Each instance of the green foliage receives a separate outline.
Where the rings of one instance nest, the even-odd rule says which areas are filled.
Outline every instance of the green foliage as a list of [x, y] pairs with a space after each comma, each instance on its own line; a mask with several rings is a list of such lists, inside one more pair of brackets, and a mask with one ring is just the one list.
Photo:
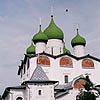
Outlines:
[[84, 91], [80, 92], [80, 93], [78, 97], [78, 100], [96, 100], [96, 99], [98, 96], [99, 95], [93, 92], [89, 92]]
[[86, 84], [83, 84], [83, 85], [85, 89], [85, 90], [89, 91], [93, 89], [93, 83], [90, 81], [89, 76], [86, 76], [85, 81], [86, 79]]
[[0, 100], [2, 100], [1, 95], [0, 96]]
[[84, 90], [80, 90], [80, 92], [78, 96], [77, 94], [77, 99], [75, 100], [96, 100], [96, 98], [100, 95], [96, 92], [91, 91], [93, 90], [93, 83], [90, 81], [89, 76], [86, 76], [85, 80], [86, 82], [87, 83], [83, 85], [85, 89]]

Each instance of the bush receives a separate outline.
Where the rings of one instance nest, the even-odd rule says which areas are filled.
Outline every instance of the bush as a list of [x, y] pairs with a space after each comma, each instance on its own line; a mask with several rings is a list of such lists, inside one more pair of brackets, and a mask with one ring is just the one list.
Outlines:
[[96, 100], [96, 98], [100, 95], [96, 92], [91, 91], [93, 90], [93, 83], [90, 81], [89, 76], [85, 76], [87, 77], [83, 79], [87, 82], [84, 84], [83, 83], [84, 89], [85, 90], [81, 89], [79, 95], [77, 95], [76, 100]]
[[0, 100], [2, 100], [1, 95], [0, 96]]

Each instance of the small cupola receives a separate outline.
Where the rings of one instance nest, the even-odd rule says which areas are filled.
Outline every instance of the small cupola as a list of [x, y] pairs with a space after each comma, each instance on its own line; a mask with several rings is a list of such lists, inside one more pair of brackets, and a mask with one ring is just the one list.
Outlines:
[[48, 27], [44, 30], [44, 34], [46, 34], [49, 40], [50, 39], [58, 39], [63, 40], [64, 36], [63, 32], [55, 23], [53, 17], [53, 15], [51, 15], [51, 21]]
[[38, 42], [43, 42], [47, 43], [48, 39], [48, 38], [41, 30], [41, 24], [39, 27], [39, 32], [38, 33], [34, 35], [32, 40], [34, 43], [35, 44]]
[[77, 35], [72, 39], [71, 43], [72, 47], [76, 46], [77, 45], [81, 45], [85, 46], [86, 45], [86, 41], [83, 37], [79, 35], [78, 28], [77, 30]]
[[27, 48], [26, 53], [29, 54], [35, 54], [35, 45], [34, 47], [33, 43]]
[[67, 49], [66, 48], [64, 43], [63, 53], [71, 54], [71, 52]]

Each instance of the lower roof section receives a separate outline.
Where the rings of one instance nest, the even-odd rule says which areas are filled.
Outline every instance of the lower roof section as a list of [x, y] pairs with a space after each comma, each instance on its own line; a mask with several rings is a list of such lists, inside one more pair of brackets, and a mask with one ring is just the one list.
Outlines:
[[22, 84], [22, 85], [34, 83], [40, 84], [43, 83], [53, 83], [54, 84], [58, 82], [59, 81], [53, 81], [50, 80], [46, 81], [24, 81]]

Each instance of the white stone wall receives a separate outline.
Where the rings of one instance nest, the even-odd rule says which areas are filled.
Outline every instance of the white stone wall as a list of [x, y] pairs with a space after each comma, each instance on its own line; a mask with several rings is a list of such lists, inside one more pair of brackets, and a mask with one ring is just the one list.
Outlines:
[[[49, 78], [50, 80], [59, 81], [59, 84], [63, 84], [65, 83], [64, 78], [65, 75], [68, 75], [68, 80], [69, 82], [73, 80], [73, 78], [74, 78], [82, 74], [85, 76], [86, 73], [88, 73], [92, 82], [97, 85], [100, 84], [100, 80], [99, 76], [100, 70], [100, 62], [99, 62], [95, 60], [91, 59], [94, 63], [94, 68], [83, 68], [82, 66], [82, 62], [83, 58], [82, 60], [77, 60], [70, 57], [66, 55], [67, 56], [62, 56], [64, 57], [68, 57], [72, 59], [73, 65], [72, 67], [61, 67], [60, 64], [60, 59], [63, 57], [60, 57], [56, 59], [52, 58], [53, 57], [48, 57], [50, 60], [50, 66], [42, 66], [42, 67], [46, 74]], [[42, 91], [46, 91], [46, 93], [44, 93], [45, 95], [42, 97], [43, 99], [44, 100], [47, 98], [45, 96], [47, 95], [48, 96], [48, 100], [49, 100], [50, 93], [48, 93], [49, 90], [50, 92], [50, 88], [47, 84], [47, 86], [35, 86], [37, 85], [29, 87], [31, 88], [31, 95], [33, 95], [30, 100], [32, 100], [34, 96], [36, 99], [34, 100], [40, 100], [40, 97], [37, 96], [36, 92], [39, 89], [45, 89]], [[34, 57], [30, 59], [30, 66], [27, 72], [28, 72], [29, 76], [28, 79], [30, 79], [34, 71], [37, 66], [37, 57]], [[75, 100], [76, 96], [76, 95], [78, 91], [74, 91], [77, 89], [75, 89], [69, 92], [71, 93], [67, 95], [62, 98], [58, 99], [61, 100]], [[35, 91], [33, 90], [37, 90]], [[46, 94], [47, 92], [48, 94]], [[53, 93], [52, 95], [54, 95]], [[46, 89], [48, 90], [45, 90]]]
[[90, 78], [94, 83], [99, 84], [100, 82], [99, 74], [100, 72], [100, 63], [97, 61], [93, 60], [94, 64], [94, 68], [83, 68], [82, 65], [82, 60], [77, 61], [76, 59], [72, 59], [73, 64], [72, 68], [70, 67], [61, 67], [59, 63], [60, 62], [60, 58], [54, 59], [50, 57], [49, 56], [50, 62], [51, 60], [50, 67], [49, 66], [47, 67], [42, 67], [46, 73], [50, 80], [54, 80], [59, 81], [60, 84], [64, 84], [65, 83], [64, 80], [64, 76], [67, 75], [68, 75], [68, 80], [70, 81], [74, 80], [72, 79], [82, 74], [85, 76], [86, 73], [88, 73], [90, 77]]
[[72, 89], [74, 90], [70, 90], [69, 93], [70, 94], [67, 94], [60, 98], [56, 99], [57, 100], [76, 100], [76, 96], [79, 92], [78, 89]]
[[75, 56], [80, 57], [84, 56], [84, 49], [85, 49], [83, 45], [78, 45], [73, 47], [73, 51]]
[[30, 60], [30, 64], [29, 73], [30, 71], [29, 77], [31, 78], [32, 75], [37, 66], [37, 58], [39, 57], [33, 57], [35, 58], [31, 58]]
[[[60, 81], [59, 82], [60, 84], [64, 84], [65, 83], [64, 78], [65, 75], [68, 75], [68, 80], [70, 81], [74, 80], [72, 79], [82, 74], [85, 75], [87, 73], [88, 73], [91, 79], [94, 83], [99, 84], [100, 82], [99, 76], [100, 70], [100, 63], [98, 61], [92, 60], [94, 63], [94, 68], [83, 68], [82, 65], [82, 60], [77, 60], [70, 57], [72, 59], [73, 65], [72, 67], [61, 67], [60, 65], [60, 61], [61, 57], [60, 57], [56, 59], [55, 59], [51, 57], [49, 57], [50, 61], [50, 66], [44, 66], [42, 67], [46, 73], [50, 80]], [[27, 74], [23, 75], [23, 79], [25, 79], [22, 81], [28, 80], [30, 79], [34, 71], [37, 66], [37, 57], [34, 57], [30, 59], [30, 66], [27, 72], [28, 73], [28, 77], [27, 79]], [[69, 57], [67, 56], [62, 56], [65, 57]]]
[[[54, 97], [54, 88], [53, 84], [51, 85], [52, 84], [44, 85], [40, 84], [42, 85], [37, 84], [39, 85], [28, 85], [30, 89], [30, 100], [55, 100]], [[38, 94], [38, 91], [41, 90], [41, 95]], [[46, 82], [45, 84], [47, 84]]]
[[[22, 97], [23, 99], [24, 100], [55, 100], [54, 95], [54, 84], [50, 83], [46, 84], [48, 83], [38, 84], [36, 82], [35, 86], [34, 84], [28, 85], [27, 86], [25, 90], [23, 89], [11, 89], [8, 95], [9, 96], [5, 96], [7, 97], [3, 100], [15, 100], [19, 97]], [[41, 90], [41, 95], [39, 95], [39, 90]]]
[[30, 58], [29, 61], [29, 68], [27, 70], [27, 61], [25, 67], [25, 74], [24, 72], [24, 68], [22, 71], [23, 75], [22, 73], [21, 83], [23, 83], [25, 81], [29, 80], [31, 77], [37, 65], [37, 57], [32, 57], [34, 58]]
[[[77, 60], [70, 57], [66, 55], [67, 56], [62, 56], [64, 57], [68, 57], [72, 59], [73, 65], [72, 67], [61, 67], [60, 64], [60, 59], [63, 57], [60, 57], [56, 59], [52, 58], [53, 57], [48, 57], [50, 60], [50, 66], [42, 66], [43, 69], [49, 78], [50, 80], [59, 81], [59, 84], [63, 84], [65, 83], [64, 80], [64, 76], [67, 75], [68, 75], [68, 78], [69, 82], [73, 80], [73, 78], [74, 78], [82, 74], [85, 75], [87, 73], [88, 73], [92, 82], [96, 85], [100, 84], [100, 80], [99, 76], [100, 70], [100, 62], [91, 59], [94, 63], [94, 68], [83, 68], [82, 65], [82, 60]], [[50, 84], [48, 85], [44, 84], [46, 85], [31, 85], [27, 86], [30, 88], [28, 88], [24, 91], [20, 90], [15, 90], [17, 91], [13, 90], [10, 92], [13, 94], [9, 94], [6, 98], [5, 100], [16, 100], [15, 98], [19, 97], [17, 96], [21, 96], [25, 99], [23, 100], [29, 100], [29, 96], [30, 96], [30, 100], [34, 100], [32, 99], [39, 100], [47, 100], [48, 97], [48, 100], [55, 100], [54, 97], [54, 86]], [[30, 66], [28, 70], [25, 72], [29, 74], [28, 78], [25, 78], [26, 80], [31, 78], [32, 75], [34, 71], [37, 66], [37, 57], [34, 57], [30, 59]], [[79, 91], [76, 89], [72, 90], [71, 90], [68, 95], [67, 95], [63, 97], [58, 99], [59, 100], [76, 100], [76, 95], [77, 95]], [[38, 93], [39, 88], [41, 90], [42, 90], [43, 95], [39, 96]], [[25, 77], [26, 73], [24, 76]], [[24, 79], [23, 81], [25, 81]], [[13, 98], [15, 99], [12, 99]]]
[[[46, 53], [53, 55], [55, 56], [63, 53], [63, 44], [62, 40], [54, 39], [49, 39], [46, 46]], [[52, 50], [53, 50], [53, 51], [52, 52]], [[52, 53], [53, 53], [54, 54], [52, 54]]]
[[35, 46], [36, 50], [35, 49], [36, 53], [36, 54], [41, 53], [46, 50], [46, 44], [43, 42], [37, 42]]
[[11, 89], [9, 94], [10, 96], [10, 98], [6, 100], [15, 100], [19, 97], [22, 97], [24, 99], [22, 100], [26, 100], [24, 97], [24, 91], [21, 89], [13, 89], [15, 90]]
[[[51, 67], [42, 67], [46, 73], [50, 80], [60, 81], [59, 82], [59, 84], [64, 84], [65, 83], [64, 78], [65, 75], [68, 75], [69, 81], [70, 81], [74, 78], [70, 76], [73, 76], [71, 74], [72, 70], [74, 70], [73, 68], [63, 67], [60, 66], [60, 61], [59, 63], [60, 59], [61, 58], [54, 59], [49, 57], [50, 61], [51, 61], [50, 66]], [[72, 71], [74, 72], [76, 71]], [[74, 63], [73, 62], [73, 64], [74, 64]]]
[[22, 82], [27, 80], [27, 64], [23, 65], [25, 66], [25, 74], [24, 71], [24, 66], [22, 70], [22, 75], [21, 82], [22, 84]]

